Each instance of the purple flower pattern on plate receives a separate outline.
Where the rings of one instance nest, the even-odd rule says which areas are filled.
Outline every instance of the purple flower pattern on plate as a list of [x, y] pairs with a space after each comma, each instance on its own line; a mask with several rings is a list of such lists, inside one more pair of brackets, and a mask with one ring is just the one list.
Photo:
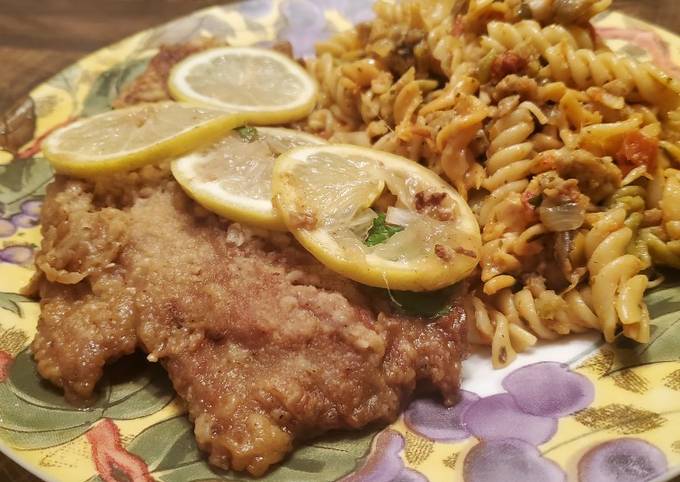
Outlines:
[[533, 415], [549, 417], [563, 417], [585, 408], [591, 404], [594, 398], [594, 386], [586, 377], [570, 370], [566, 364], [551, 362], [540, 362], [517, 369], [503, 379], [502, 386], [514, 399], [519, 407], [525, 412]]
[[432, 440], [441, 441], [454, 441], [467, 439], [471, 435], [463, 423], [463, 413], [481, 397], [471, 392], [461, 390], [459, 403], [451, 407], [443, 407], [440, 402], [429, 399], [422, 399], [414, 401], [404, 413], [404, 422], [409, 429]]
[[666, 472], [668, 465], [667, 459], [663, 452], [651, 444], [641, 439], [635, 438], [622, 438], [602, 443], [591, 449], [580, 459], [578, 466], [579, 482], [643, 482], [654, 479]]
[[366, 458], [362, 466], [355, 472], [342, 480], [342, 482], [427, 482], [427, 480], [420, 472], [405, 467], [400, 454], [405, 445], [403, 437], [398, 432], [388, 429], [377, 435], [374, 444], [374, 448]]
[[[0, 218], [0, 238], [8, 238], [16, 234], [19, 229], [27, 229], [35, 227], [39, 224], [42, 201], [35, 199], [29, 199], [21, 203], [19, 212]], [[25, 266], [30, 264], [33, 259], [34, 250], [33, 246], [21, 244], [7, 244], [0, 249], [0, 263], [7, 263]]]
[[324, 10], [331, 11], [336, 11], [339, 13], [352, 24], [368, 21], [374, 16], [372, 6], [374, 2], [361, 2], [354, 0], [318, 0], [316, 3], [320, 5]]
[[[459, 404], [448, 408], [433, 400], [415, 400], [404, 413], [404, 422], [408, 429], [426, 438], [442, 442], [455, 442], [474, 436], [480, 441], [466, 455], [463, 468], [465, 482], [497, 481], [500, 473], [506, 482], [560, 482], [566, 480], [566, 474], [555, 462], [542, 456], [538, 447], [551, 439], [557, 429], [558, 419], [587, 408], [594, 401], [594, 385], [585, 376], [571, 370], [566, 364], [554, 362], [540, 362], [516, 369], [501, 381], [506, 392], [483, 397], [462, 389]], [[592, 448], [578, 463], [579, 480], [583, 482], [628, 482], [649, 480], [665, 472], [668, 464], [664, 453], [644, 440], [629, 438], [609, 441]]]
[[509, 438], [516, 438], [534, 445], [539, 445], [548, 441], [553, 436], [557, 429], [557, 419], [550, 417], [541, 417], [524, 412], [517, 404], [512, 396], [508, 394], [497, 394], [482, 398], [470, 406], [464, 413], [463, 422], [470, 433], [481, 440], [499, 440]]
[[243, 15], [254, 20], [268, 15], [271, 13], [273, 6], [272, 0], [250, 0], [239, 2], [235, 5], [236, 10]]
[[8, 219], [0, 219], [0, 238], [9, 237], [13, 235], [17, 231], [16, 227], [12, 221]]
[[[350, 0], [284, 0], [278, 6], [280, 17], [283, 24], [278, 30], [278, 40], [291, 42], [295, 56], [309, 56], [314, 54], [314, 46], [320, 40], [326, 39], [334, 32], [329, 25], [326, 16], [326, 12], [335, 12], [339, 14], [350, 23], [354, 24], [368, 20], [373, 17], [372, 2], [361, 2]], [[242, 15], [255, 21], [271, 14], [274, 5], [271, 0], [252, 0], [245, 2], [239, 2], [236, 8]]]
[[540, 452], [531, 444], [517, 439], [509, 438], [501, 440], [483, 441], [472, 448], [465, 458], [463, 469], [464, 478], [465, 482], [566, 482], [566, 473], [554, 462], [541, 456]]
[[42, 201], [34, 199], [30, 199], [23, 202], [20, 207], [20, 212], [0, 218], [0, 238], [10, 237], [10, 236], [14, 235], [19, 228], [29, 228], [37, 226], [39, 224]]
[[287, 0], [281, 4], [280, 9], [282, 16], [287, 24], [279, 31], [278, 40], [287, 40], [291, 42], [295, 55], [306, 56], [314, 54], [314, 46], [320, 38], [328, 37], [327, 24], [324, 15], [324, 10], [318, 3], [311, 0]]
[[[594, 387], [586, 377], [570, 370], [564, 363], [541, 362], [514, 370], [501, 383], [506, 392], [480, 398], [477, 394], [462, 390], [459, 404], [447, 408], [432, 400], [417, 400], [404, 412], [404, 421], [408, 429], [426, 438], [442, 442], [456, 442], [475, 436], [480, 440], [467, 454], [463, 463], [463, 475], [466, 482], [506, 481], [511, 482], [560, 482], [566, 480], [566, 474], [555, 462], [542, 456], [538, 446], [551, 438], [556, 429], [558, 419], [572, 414], [589, 406], [594, 400]], [[371, 18], [371, 3], [352, 0], [247, 0], [233, 5], [241, 14], [254, 20], [270, 16], [278, 3], [279, 40], [291, 40], [296, 55], [306, 56], [314, 53], [314, 44], [333, 33], [327, 22], [326, 12], [335, 11], [353, 24]], [[632, 482], [651, 480], [667, 471], [669, 462], [661, 450], [644, 440], [636, 438], [621, 438], [596, 444], [578, 461], [578, 481], [583, 482]], [[405, 467], [401, 454], [405, 446], [404, 438], [397, 432], [387, 429], [376, 436], [373, 449], [356, 472], [342, 480], [358, 482], [427, 482], [420, 472]], [[0, 218], [0, 238], [9, 238], [19, 230], [34, 227], [39, 223], [41, 201], [33, 199], [23, 203], [20, 212]], [[34, 249], [30, 245], [0, 245], [0, 262], [27, 265], [32, 261]]]
[[19, 265], [27, 265], [31, 263], [33, 259], [33, 248], [29, 246], [17, 245], [9, 246], [3, 249], [0, 249], [0, 262], [4, 262]]
[[30, 228], [35, 226], [39, 223], [38, 219], [28, 215], [24, 213], [18, 213], [11, 216], [11, 220], [12, 224], [18, 228]]
[[31, 199], [33, 200], [24, 201], [21, 205], [21, 209], [22, 213], [31, 218], [38, 221], [41, 213], [42, 205], [43, 204], [41, 200]]

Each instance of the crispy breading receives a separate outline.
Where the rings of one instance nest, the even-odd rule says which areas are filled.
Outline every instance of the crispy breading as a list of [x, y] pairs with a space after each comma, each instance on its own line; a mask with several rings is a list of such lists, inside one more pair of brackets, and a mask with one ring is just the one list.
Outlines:
[[32, 348], [41, 375], [57, 385], [62, 386], [68, 399], [74, 401], [86, 400], [91, 396], [97, 382], [101, 378], [105, 363], [135, 351], [137, 343], [133, 321], [131, 292], [125, 285], [122, 267], [113, 263], [127, 239], [127, 214], [120, 210], [108, 208], [93, 210], [92, 194], [86, 191], [82, 183], [72, 183], [60, 178], [49, 186], [42, 214], [42, 246], [36, 257], [37, 272], [32, 288], [41, 298], [41, 315]]
[[[157, 102], [171, 99], [167, 83], [170, 72], [173, 66], [192, 54], [215, 47], [226, 46], [226, 42], [220, 41], [211, 37], [194, 40], [188, 43], [167, 45], [162, 45], [157, 53], [150, 61], [148, 65], [141, 75], [125, 86], [118, 97], [111, 105], [115, 108], [121, 108], [144, 102]], [[277, 41], [271, 45], [271, 49], [293, 58], [293, 52], [291, 44], [287, 41]]]
[[[465, 350], [463, 309], [457, 305], [451, 313], [434, 321], [391, 314], [388, 304], [365, 288], [325, 269], [287, 234], [254, 231], [206, 212], [189, 199], [169, 176], [165, 180], [138, 189], [131, 181], [121, 203], [111, 194], [116, 180], [98, 181], [110, 185], [108, 190], [88, 182], [61, 178], [47, 190], [43, 231], [47, 236], [37, 260], [45, 260], [40, 285], [42, 313], [34, 349], [40, 373], [74, 396], [89, 396], [105, 362], [129, 353], [136, 344], [165, 366], [178, 393], [187, 403], [199, 446], [209, 453], [212, 464], [260, 475], [291, 451], [296, 441], [333, 429], [356, 429], [373, 422], [393, 422], [419, 382], [437, 389], [448, 404], [455, 401], [459, 380], [460, 362]], [[94, 228], [102, 217], [114, 220], [110, 229]], [[60, 277], [51, 272], [50, 268], [61, 268]]]
[[162, 45], [157, 53], [150, 61], [144, 72], [122, 90], [119, 96], [112, 104], [114, 108], [120, 108], [144, 102], [156, 102], [170, 99], [167, 81], [170, 71], [174, 65], [190, 55], [223, 44], [212, 38], [204, 38], [181, 44]]

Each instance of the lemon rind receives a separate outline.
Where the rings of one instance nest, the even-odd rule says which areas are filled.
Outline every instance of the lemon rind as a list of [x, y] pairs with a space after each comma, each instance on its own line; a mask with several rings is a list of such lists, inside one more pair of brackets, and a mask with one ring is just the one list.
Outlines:
[[185, 158], [172, 161], [171, 172], [186, 194], [208, 210], [233, 221], [279, 231], [286, 231], [287, 229], [280, 216], [269, 202], [268, 209], [261, 209], [264, 200], [255, 200], [249, 203], [239, 203], [237, 196], [225, 196], [231, 199], [226, 200], [223, 192], [217, 194], [213, 191], [199, 186], [207, 184], [198, 184], [182, 163]]
[[[205, 143], [209, 143], [244, 123], [242, 116], [238, 114], [229, 114], [188, 127], [176, 134], [148, 146], [110, 156], [95, 157], [91, 156], [81, 156], [71, 153], [65, 153], [57, 147], [59, 140], [71, 130], [80, 127], [84, 124], [93, 120], [96, 116], [79, 120], [65, 127], [48, 138], [42, 146], [43, 154], [58, 173], [66, 174], [78, 177], [90, 177], [122, 171], [130, 171], [158, 161], [163, 159], [176, 157], [186, 153]], [[118, 111], [110, 111], [99, 115], [106, 115], [112, 112], [121, 113], [122, 109]], [[130, 110], [140, 108], [141, 104], [130, 108]]]

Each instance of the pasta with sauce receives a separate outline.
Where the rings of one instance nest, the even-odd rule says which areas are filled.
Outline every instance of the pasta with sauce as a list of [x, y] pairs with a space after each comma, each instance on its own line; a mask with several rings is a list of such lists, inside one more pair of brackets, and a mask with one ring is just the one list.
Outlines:
[[680, 160], [680, 83], [656, 67], [610, 51], [589, 22], [592, 17], [608, 8], [612, 0], [480, 0], [458, 1], [406, 0], [396, 3], [379, 2], [375, 7], [376, 19], [318, 44], [317, 57], [306, 61], [307, 70], [318, 80], [321, 93], [315, 110], [301, 127], [331, 140], [365, 145], [406, 156], [425, 165], [447, 179], [468, 201], [478, 218], [484, 243], [480, 265], [472, 279], [467, 309], [472, 321], [471, 340], [491, 347], [494, 366], [503, 367], [538, 341], [589, 330], [600, 330], [610, 342], [618, 332], [641, 343], [649, 340], [649, 315], [643, 299], [646, 289], [660, 282], [655, 266], [664, 265], [680, 268], [680, 171], [674, 167]]

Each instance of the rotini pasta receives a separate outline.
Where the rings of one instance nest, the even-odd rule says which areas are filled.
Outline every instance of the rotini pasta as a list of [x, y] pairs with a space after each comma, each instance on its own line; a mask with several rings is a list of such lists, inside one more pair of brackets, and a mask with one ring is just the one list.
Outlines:
[[588, 330], [599, 330], [609, 342], [619, 333], [642, 343], [649, 339], [649, 316], [644, 300], [645, 290], [659, 282], [658, 265], [680, 268], [680, 171], [672, 168], [680, 159], [680, 83], [655, 66], [610, 51], [589, 23], [590, 18], [608, 8], [612, 0], [484, 0], [456, 1], [407, 0], [375, 5], [376, 20], [317, 45], [317, 57], [307, 61], [308, 71], [318, 79], [321, 92], [316, 109], [300, 127], [336, 141], [366, 145], [407, 156], [445, 177], [469, 201], [482, 229], [483, 246], [480, 265], [472, 279], [466, 306], [471, 324], [470, 340], [491, 346], [494, 367], [504, 366], [540, 341]]
[[548, 65], [538, 73], [540, 77], [561, 81], [581, 89], [586, 89], [592, 86], [605, 86], [617, 80], [620, 91], [627, 99], [634, 101], [644, 101], [661, 106], [667, 110], [677, 109], [680, 96], [680, 83], [652, 64], [640, 64], [631, 58], [606, 51], [597, 52], [589, 49], [575, 49], [564, 41], [547, 49], [544, 55]]
[[487, 35], [481, 38], [481, 44], [488, 49], [492, 49], [499, 53], [507, 50], [524, 49], [537, 56], [545, 57], [550, 48], [560, 44], [565, 44], [574, 49], [593, 49], [595, 45], [589, 31], [579, 26], [565, 27], [561, 25], [553, 24], [543, 27], [537, 22], [532, 20], [525, 20], [515, 23], [511, 23], [495, 21], [489, 22], [487, 26]]

